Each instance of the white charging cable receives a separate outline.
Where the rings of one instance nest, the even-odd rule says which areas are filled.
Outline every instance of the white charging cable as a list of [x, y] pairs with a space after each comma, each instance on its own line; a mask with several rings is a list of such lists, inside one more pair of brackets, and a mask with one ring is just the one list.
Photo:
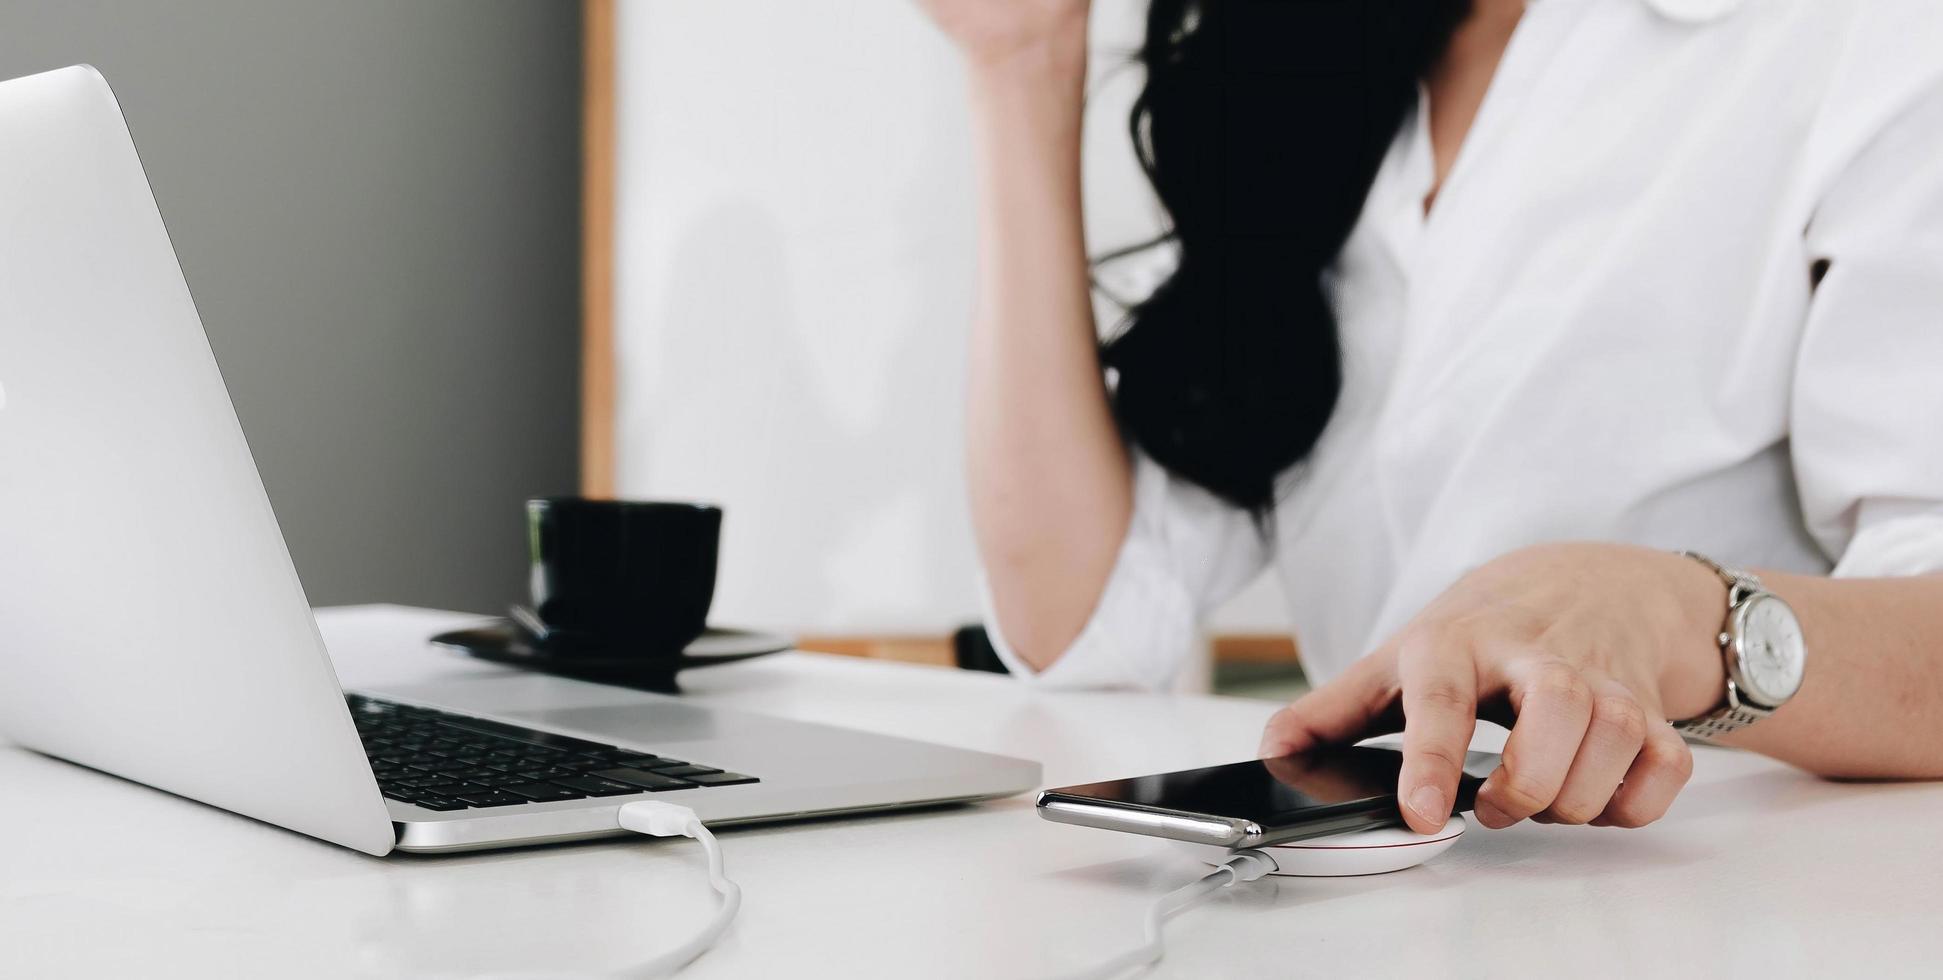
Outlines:
[[703, 930], [681, 946], [628, 971], [627, 976], [663, 977], [680, 970], [712, 947], [728, 928], [741, 906], [741, 889], [724, 874], [724, 857], [718, 841], [690, 808], [654, 799], [623, 804], [618, 813], [619, 826], [627, 830], [658, 837], [685, 836], [699, 841], [706, 853], [710, 882], [722, 900], [712, 920]]
[[[714, 916], [705, 928], [684, 944], [647, 962], [609, 973], [598, 974], [598, 980], [611, 980], [666, 977], [681, 970], [711, 948], [727, 929], [738, 912], [741, 902], [741, 888], [725, 876], [723, 855], [718, 841], [690, 808], [653, 799], [624, 804], [618, 811], [619, 826], [632, 832], [659, 837], [687, 836], [698, 841], [705, 849], [710, 882], [723, 899]], [[596, 975], [580, 972], [499, 971], [466, 975], [466, 980], [594, 980]]]
[[1220, 890], [1238, 883], [1254, 881], [1276, 870], [1277, 866], [1271, 857], [1257, 849], [1242, 849], [1234, 852], [1218, 867], [1201, 878], [1161, 896], [1148, 911], [1143, 945], [1111, 960], [1076, 973], [1065, 975], [1061, 980], [1109, 980], [1132, 970], [1158, 962], [1163, 957], [1162, 931], [1166, 920], [1198, 903]]

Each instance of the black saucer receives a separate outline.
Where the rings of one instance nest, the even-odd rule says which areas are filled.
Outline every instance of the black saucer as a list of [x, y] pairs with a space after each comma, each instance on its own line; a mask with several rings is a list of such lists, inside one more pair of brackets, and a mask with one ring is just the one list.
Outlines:
[[578, 679], [662, 693], [679, 693], [674, 675], [680, 670], [734, 662], [791, 649], [794, 640], [778, 634], [710, 627], [689, 644], [676, 659], [651, 661], [639, 656], [599, 652], [563, 657], [550, 652], [533, 635], [510, 620], [496, 619], [477, 626], [443, 633], [431, 638], [432, 644], [485, 661]]

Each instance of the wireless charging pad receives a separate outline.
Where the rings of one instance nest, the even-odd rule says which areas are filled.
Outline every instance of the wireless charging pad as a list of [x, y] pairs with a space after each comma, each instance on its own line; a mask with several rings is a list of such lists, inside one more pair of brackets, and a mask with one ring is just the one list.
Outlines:
[[[1465, 831], [1466, 822], [1462, 816], [1454, 816], [1435, 834], [1422, 835], [1403, 827], [1385, 828], [1330, 837], [1302, 840], [1259, 848], [1277, 863], [1275, 875], [1307, 877], [1340, 877], [1390, 873], [1419, 865], [1448, 850]], [[1213, 864], [1228, 853], [1225, 849], [1204, 847], [1204, 859]]]

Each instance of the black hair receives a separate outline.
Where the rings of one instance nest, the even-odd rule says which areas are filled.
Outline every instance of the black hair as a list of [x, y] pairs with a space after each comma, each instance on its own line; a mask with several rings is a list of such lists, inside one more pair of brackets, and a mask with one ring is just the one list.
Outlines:
[[1103, 258], [1102, 262], [1170, 242], [1179, 251], [1172, 277], [1129, 310], [1123, 329], [1103, 345], [1102, 364], [1114, 374], [1113, 411], [1126, 437], [1162, 466], [1265, 520], [1274, 502], [1277, 476], [1310, 453], [1334, 409], [1343, 382], [1335, 320], [1321, 281], [1354, 225], [1384, 155], [1417, 97], [1417, 85], [1469, 6], [1468, 0], [1151, 0], [1140, 58], [1146, 83], [1130, 114], [1129, 127], [1141, 165], [1172, 221], [1162, 238]]

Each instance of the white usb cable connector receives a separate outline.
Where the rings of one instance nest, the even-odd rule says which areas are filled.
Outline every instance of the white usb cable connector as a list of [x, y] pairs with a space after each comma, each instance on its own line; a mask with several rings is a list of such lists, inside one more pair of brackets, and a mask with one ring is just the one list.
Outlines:
[[643, 800], [622, 805], [618, 814], [619, 826], [630, 831], [658, 837], [685, 836], [697, 840], [705, 850], [711, 884], [721, 897], [721, 904], [708, 926], [683, 945], [628, 972], [628, 976], [663, 977], [680, 970], [712, 947], [732, 922], [741, 904], [741, 888], [725, 876], [722, 850], [717, 840], [691, 809], [677, 804], [655, 800]]
[[620, 828], [655, 837], [687, 836], [699, 842], [705, 850], [710, 881], [723, 900], [709, 924], [686, 943], [645, 963], [598, 975], [584, 972], [500, 971], [469, 975], [468, 980], [632, 980], [666, 977], [678, 972], [711, 948], [727, 929], [738, 912], [741, 902], [741, 889], [725, 876], [723, 855], [719, 843], [693, 811], [684, 806], [656, 800], [645, 800], [624, 804], [617, 813]]

